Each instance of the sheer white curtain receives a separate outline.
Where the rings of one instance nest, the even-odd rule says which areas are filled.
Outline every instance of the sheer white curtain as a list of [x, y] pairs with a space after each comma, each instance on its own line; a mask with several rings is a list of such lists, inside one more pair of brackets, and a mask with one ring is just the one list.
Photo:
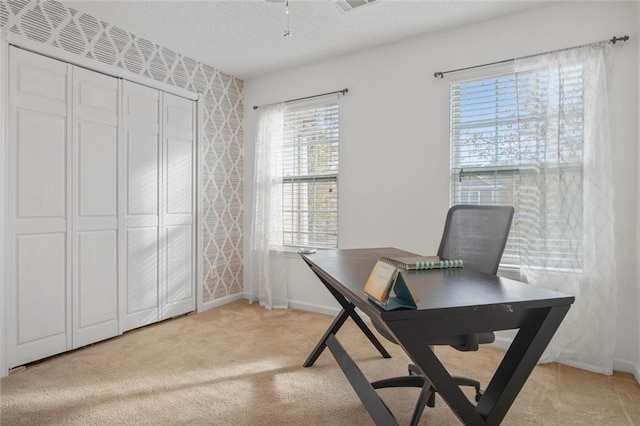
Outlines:
[[257, 301], [266, 308], [286, 308], [288, 304], [287, 289], [285, 278], [283, 241], [282, 232], [282, 154], [284, 123], [284, 103], [260, 107], [258, 112], [254, 167], [253, 208], [251, 212], [251, 229], [249, 237], [249, 252], [246, 259], [245, 280], [244, 284], [250, 303]]
[[[519, 139], [530, 141], [522, 155], [527, 160], [521, 171], [520, 208], [522, 244], [521, 251], [521, 279], [533, 285], [549, 288], [575, 296], [575, 301], [542, 358], [542, 362], [556, 361], [606, 374], [611, 374], [616, 340], [616, 269], [613, 226], [612, 169], [608, 128], [606, 79], [604, 58], [608, 45], [584, 47], [516, 61], [516, 73], [534, 70], [535, 78], [528, 77], [518, 88], [518, 102], [527, 99], [519, 108], [519, 122], [528, 124], [521, 126]], [[554, 220], [561, 215], [566, 220]]]

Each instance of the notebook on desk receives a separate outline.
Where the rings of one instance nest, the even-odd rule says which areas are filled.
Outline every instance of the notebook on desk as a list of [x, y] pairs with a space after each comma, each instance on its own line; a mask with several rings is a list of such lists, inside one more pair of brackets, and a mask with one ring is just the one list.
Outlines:
[[442, 259], [438, 256], [431, 256], [410, 255], [406, 256], [381, 257], [381, 261], [400, 269], [405, 270], [443, 269], [444, 268], [457, 268], [463, 266], [463, 261], [460, 259]]

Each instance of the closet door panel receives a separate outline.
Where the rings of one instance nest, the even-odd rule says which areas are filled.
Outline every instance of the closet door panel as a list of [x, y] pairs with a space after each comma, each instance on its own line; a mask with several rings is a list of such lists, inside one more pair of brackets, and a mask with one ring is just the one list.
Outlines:
[[115, 78], [82, 69], [79, 70], [82, 79], [78, 83], [78, 103], [84, 107], [80, 113], [87, 119], [94, 121], [109, 121], [113, 124], [117, 124], [117, 117], [102, 114], [102, 111], [117, 113], [118, 109], [118, 96], [117, 85], [115, 91], [112, 89]]
[[143, 128], [152, 132], [158, 133], [160, 124], [159, 119], [159, 111], [160, 94], [157, 90], [126, 81], [124, 82], [125, 92], [128, 95], [125, 100], [125, 112], [128, 116], [136, 119], [136, 123], [131, 123], [134, 128]]
[[68, 148], [71, 85], [70, 80], [71, 67], [61, 62], [12, 47], [10, 48], [8, 174], [2, 177], [2, 184], [7, 183], [8, 202], [6, 256], [5, 262], [7, 274], [7, 364], [9, 368], [68, 350], [71, 344], [69, 305], [70, 291], [68, 246], [69, 242], [69, 184], [67, 172], [70, 156]]
[[16, 127], [17, 145], [17, 186], [16, 190], [18, 211], [17, 218], [66, 218], [66, 156], [67, 118], [47, 112], [24, 110], [18, 110]]
[[193, 243], [194, 179], [193, 172], [195, 140], [193, 102], [176, 96], [163, 93], [163, 188], [161, 225], [163, 230], [162, 260], [163, 274], [161, 278], [161, 319], [168, 318], [195, 310], [194, 260]]
[[106, 125], [98, 123], [82, 122], [78, 125], [79, 137], [79, 177], [79, 217], [100, 216], [117, 217], [117, 128], [112, 125]]
[[150, 324], [159, 320], [159, 236], [160, 212], [159, 207], [161, 151], [160, 126], [160, 92], [134, 83], [123, 81], [123, 106], [124, 155], [121, 173], [123, 193], [121, 199], [125, 205], [123, 209], [125, 243], [121, 260], [124, 267], [120, 300], [121, 305], [120, 312], [123, 331]]
[[66, 79], [67, 81], [67, 64], [50, 58], [32, 53], [22, 50], [13, 48], [12, 57], [17, 60], [14, 62], [16, 71], [14, 83], [17, 90], [24, 96], [23, 101], [33, 99], [28, 96], [33, 95], [38, 102], [47, 101], [64, 104], [66, 104], [67, 100]]
[[154, 216], [157, 220], [158, 210], [158, 160], [159, 156], [158, 143], [158, 133], [145, 133], [141, 131], [130, 130], [127, 135], [127, 153], [128, 157], [127, 170], [128, 185], [127, 204], [127, 215], [149, 215]]
[[66, 350], [67, 316], [66, 304], [67, 292], [66, 265], [66, 233], [53, 233], [48, 234], [25, 235], [17, 237], [17, 276], [19, 285], [17, 291], [17, 321], [18, 331], [17, 340], [19, 346], [45, 346], [50, 348], [43, 351], [37, 348], [35, 354], [29, 354], [31, 348], [21, 351], [24, 357], [22, 363], [37, 359], [41, 354], [45, 356]]
[[158, 321], [158, 245], [157, 230], [152, 227], [142, 227], [140, 228], [127, 230], [127, 243], [126, 247], [128, 255], [127, 282], [136, 284], [128, 286], [126, 312], [127, 316], [139, 316], [141, 322], [147, 324]]
[[73, 254], [74, 263], [73, 280], [73, 348], [79, 347], [117, 335], [119, 331], [118, 316], [118, 264], [117, 260], [118, 244], [117, 236], [118, 222], [117, 218], [118, 122], [118, 102], [119, 84], [118, 79], [81, 68], [73, 68], [74, 95], [73, 184], [74, 237]]
[[192, 156], [193, 145], [191, 140], [182, 140], [169, 138], [167, 141], [167, 155], [168, 159], [167, 164], [167, 214], [186, 214], [191, 215], [192, 211], [192, 199], [193, 195], [192, 178], [193, 174], [192, 169], [193, 154]]
[[[87, 331], [92, 328], [99, 328], [105, 324], [117, 321], [117, 288], [115, 284], [117, 280], [117, 235], [115, 229], [105, 231], [88, 231], [80, 233], [78, 237], [78, 248], [79, 280], [82, 284], [79, 294], [75, 295], [79, 300], [79, 312], [78, 325], [81, 330]], [[111, 337], [108, 325], [107, 330], [103, 338]], [[97, 329], [96, 334], [100, 335], [101, 331]], [[80, 345], [84, 342], [73, 342]]]
[[170, 226], [166, 228], [167, 273], [166, 288], [167, 299], [166, 301], [168, 305], [173, 305], [179, 302], [190, 302], [193, 298], [192, 255], [192, 229], [191, 225], [184, 225], [182, 226]]

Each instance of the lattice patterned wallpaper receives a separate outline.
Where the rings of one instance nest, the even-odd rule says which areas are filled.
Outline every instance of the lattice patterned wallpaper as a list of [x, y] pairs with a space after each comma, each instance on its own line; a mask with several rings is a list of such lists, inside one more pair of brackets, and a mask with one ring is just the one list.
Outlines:
[[0, 29], [49, 45], [165, 83], [199, 93], [204, 108], [202, 148], [203, 174], [200, 178], [204, 186], [203, 212], [204, 244], [204, 302], [242, 292], [243, 136], [243, 82], [212, 67], [201, 63], [121, 29], [55, 1], [1, 0], [0, 5]]

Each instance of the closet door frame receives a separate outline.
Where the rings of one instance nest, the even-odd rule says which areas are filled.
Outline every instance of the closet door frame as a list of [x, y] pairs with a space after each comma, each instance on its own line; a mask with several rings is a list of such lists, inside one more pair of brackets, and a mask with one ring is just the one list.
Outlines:
[[12, 233], [10, 219], [6, 213], [10, 195], [7, 189], [6, 177], [9, 169], [7, 149], [10, 138], [8, 126], [9, 104], [9, 46], [12, 45], [32, 52], [115, 77], [144, 85], [194, 101], [195, 119], [194, 135], [195, 153], [194, 163], [196, 172], [194, 177], [195, 219], [194, 229], [195, 233], [194, 248], [196, 309], [199, 311], [203, 310], [203, 276], [201, 259], [203, 254], [202, 235], [202, 208], [201, 204], [202, 188], [201, 176], [202, 168], [201, 152], [202, 124], [201, 99], [198, 93], [183, 89], [132, 73], [128, 71], [68, 52], [58, 48], [28, 39], [23, 36], [3, 31], [0, 35], [0, 179], [0, 230], [0, 292], [4, 305], [0, 311], [0, 377], [7, 376], [8, 370], [6, 338], [7, 317], [14, 309], [9, 306], [7, 294], [16, 291], [7, 267], [10, 263], [7, 258], [10, 247], [6, 237]]
[[[8, 315], [8, 304], [7, 300], [8, 286], [5, 285], [6, 277], [6, 268], [5, 245], [8, 244], [6, 236], [6, 219], [5, 214], [8, 203], [4, 200], [7, 195], [5, 189], [6, 183], [0, 185], [0, 296], [2, 294], [0, 310], [0, 378], [8, 374], [7, 362], [5, 354], [6, 352], [5, 316]], [[0, 182], [4, 182], [7, 175], [6, 160], [6, 148], [9, 141], [8, 117], [9, 111], [8, 105], [9, 83], [9, 44], [5, 41], [0, 39], [0, 178]]]

